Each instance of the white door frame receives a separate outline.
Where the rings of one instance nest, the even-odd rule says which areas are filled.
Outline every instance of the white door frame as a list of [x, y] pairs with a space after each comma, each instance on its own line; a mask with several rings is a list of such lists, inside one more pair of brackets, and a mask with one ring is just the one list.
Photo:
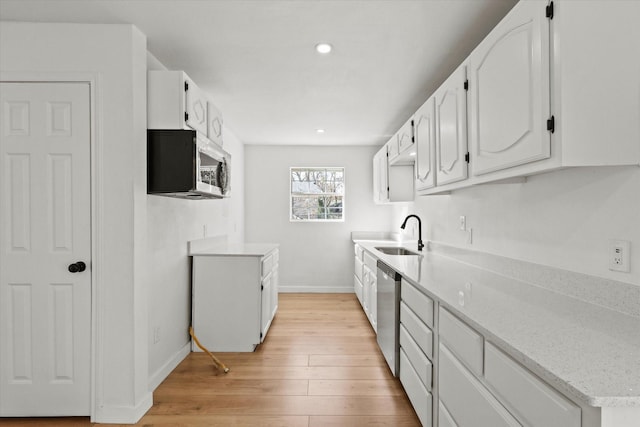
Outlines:
[[58, 73], [36, 72], [0, 72], [0, 81], [4, 82], [63, 83], [88, 83], [90, 88], [90, 157], [91, 225], [90, 235], [91, 239], [91, 309], [90, 392], [91, 396], [90, 417], [93, 422], [99, 405], [103, 402], [103, 397], [101, 392], [104, 381], [102, 358], [104, 346], [103, 334], [104, 320], [104, 305], [99, 298], [102, 281], [101, 267], [102, 263], [104, 229], [99, 209], [103, 204], [103, 195], [101, 191], [103, 180], [102, 147], [102, 134], [100, 125], [101, 109], [101, 80], [99, 74], [87, 73]]

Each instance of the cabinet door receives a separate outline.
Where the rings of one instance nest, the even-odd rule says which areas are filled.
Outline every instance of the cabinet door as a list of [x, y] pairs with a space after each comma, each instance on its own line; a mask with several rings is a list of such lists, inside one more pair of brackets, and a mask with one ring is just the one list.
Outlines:
[[437, 167], [436, 180], [439, 185], [447, 184], [467, 179], [467, 163], [466, 158], [467, 152], [466, 105], [466, 92], [464, 86], [466, 78], [466, 68], [463, 64], [451, 75], [435, 93], [436, 127], [436, 163]]
[[472, 53], [468, 60], [469, 99], [471, 163], [474, 175], [479, 175], [550, 157], [550, 144], [551, 134], [546, 128], [546, 121], [550, 117], [549, 54], [549, 21], [544, 14], [546, 3], [525, 1], [517, 4]]
[[278, 301], [279, 291], [279, 275], [278, 264], [274, 268], [272, 275], [271, 292], [271, 321], [276, 313], [279, 305]]
[[397, 133], [398, 147], [399, 153], [402, 153], [409, 149], [413, 146], [414, 142], [414, 138], [413, 119], [410, 119], [403, 125]]
[[207, 104], [207, 136], [208, 138], [221, 146], [223, 145], [223, 140], [222, 136], [223, 128], [223, 122], [222, 115], [216, 106], [212, 102], [208, 101]]
[[435, 104], [433, 96], [418, 110], [414, 116], [414, 138], [417, 145], [416, 174], [416, 190], [418, 191], [434, 187], [436, 183], [435, 180]]
[[387, 178], [387, 148], [386, 144], [381, 150], [376, 153], [373, 160], [373, 193], [374, 202], [378, 204], [384, 203], [388, 201]]
[[187, 84], [185, 92], [186, 124], [193, 129], [200, 132], [205, 136], [207, 133], [207, 105], [206, 94], [192, 81], [187, 78], [186, 81]]
[[261, 314], [261, 323], [260, 327], [261, 333], [260, 342], [262, 342], [265, 338], [269, 327], [271, 323], [272, 315], [272, 284], [273, 274], [269, 274], [269, 275], [262, 279]]

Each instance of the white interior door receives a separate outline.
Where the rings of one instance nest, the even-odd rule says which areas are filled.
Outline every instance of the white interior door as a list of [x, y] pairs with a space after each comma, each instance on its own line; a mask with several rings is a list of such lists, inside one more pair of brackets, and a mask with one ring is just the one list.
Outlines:
[[[90, 217], [90, 101], [89, 83], [0, 83], [0, 192], [0, 416], [90, 415], [91, 248]], [[71, 265], [83, 270], [78, 262], [84, 262], [87, 269], [73, 273]]]

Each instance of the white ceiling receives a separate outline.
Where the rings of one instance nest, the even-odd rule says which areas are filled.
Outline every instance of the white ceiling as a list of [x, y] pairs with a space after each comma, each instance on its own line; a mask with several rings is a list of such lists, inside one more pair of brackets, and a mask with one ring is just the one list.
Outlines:
[[[148, 50], [169, 69], [184, 70], [198, 85], [211, 94], [222, 113], [226, 124], [244, 143], [252, 144], [380, 145], [387, 141], [511, 8], [517, 0], [139, 0], [0, 0], [0, 19], [43, 22], [132, 23], [147, 35]], [[313, 47], [319, 42], [330, 42], [334, 47], [333, 53], [324, 56], [317, 54]], [[325, 134], [316, 134], [316, 128], [326, 129]]]

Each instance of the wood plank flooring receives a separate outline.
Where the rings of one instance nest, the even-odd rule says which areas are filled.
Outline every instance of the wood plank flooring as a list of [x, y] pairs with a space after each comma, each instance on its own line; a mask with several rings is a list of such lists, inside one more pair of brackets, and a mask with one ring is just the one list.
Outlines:
[[[377, 346], [375, 336], [354, 294], [280, 294], [279, 309], [265, 341], [254, 353], [219, 353], [215, 354], [232, 370], [227, 374], [216, 371], [206, 353], [191, 353], [154, 392], [154, 405], [137, 425], [144, 426], [216, 426], [233, 427], [247, 426], [270, 427], [342, 427], [379, 426], [400, 427], [421, 426], [398, 380], [392, 376]], [[26, 419], [0, 419], [1, 425], [32, 426], [91, 426], [87, 418], [30, 418]]]

